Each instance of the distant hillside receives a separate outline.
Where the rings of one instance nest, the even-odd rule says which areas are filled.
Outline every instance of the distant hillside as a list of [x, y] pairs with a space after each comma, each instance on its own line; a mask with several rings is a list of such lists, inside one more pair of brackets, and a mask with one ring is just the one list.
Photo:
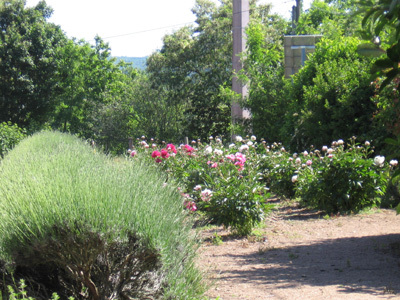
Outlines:
[[132, 65], [133, 67], [138, 69], [143, 70], [146, 68], [146, 63], [147, 57], [127, 57], [124, 56], [120, 57], [115, 57], [117, 60], [118, 63], [121, 59], [122, 60], [128, 63], [132, 63]]

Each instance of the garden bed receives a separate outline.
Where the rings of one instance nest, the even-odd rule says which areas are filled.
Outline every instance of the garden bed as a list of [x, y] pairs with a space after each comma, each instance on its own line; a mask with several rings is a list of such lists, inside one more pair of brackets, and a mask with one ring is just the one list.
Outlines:
[[394, 210], [383, 209], [370, 211], [356, 215], [344, 216], [339, 215], [329, 216], [317, 211], [312, 211], [301, 208], [294, 202], [278, 203], [278, 208], [272, 215], [268, 216], [263, 229], [257, 229], [254, 236], [243, 238], [235, 238], [221, 227], [216, 227], [202, 231], [204, 241], [200, 251], [200, 261], [209, 274], [213, 284], [206, 295], [212, 299], [230, 300], [237, 299], [259, 299], [400, 299], [400, 218]]

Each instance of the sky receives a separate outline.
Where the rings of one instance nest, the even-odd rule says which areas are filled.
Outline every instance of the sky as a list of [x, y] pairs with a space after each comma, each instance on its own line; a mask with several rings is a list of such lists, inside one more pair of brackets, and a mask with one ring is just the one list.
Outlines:
[[[63, 31], [71, 38], [83, 39], [91, 43], [95, 42], [94, 37], [98, 35], [111, 46], [111, 56], [145, 57], [162, 48], [162, 37], [186, 25], [193, 24], [195, 17], [191, 11], [195, 4], [195, 0], [72, 0], [46, 0], [47, 4], [53, 8], [54, 12], [49, 21], [60, 26]], [[291, 15], [291, 7], [296, 4], [296, 0], [260, 0], [259, 3], [272, 3], [273, 11], [289, 19]], [[40, 0], [26, 0], [26, 5], [30, 7], [35, 6]], [[303, 8], [307, 10], [312, 0], [304, 0]]]

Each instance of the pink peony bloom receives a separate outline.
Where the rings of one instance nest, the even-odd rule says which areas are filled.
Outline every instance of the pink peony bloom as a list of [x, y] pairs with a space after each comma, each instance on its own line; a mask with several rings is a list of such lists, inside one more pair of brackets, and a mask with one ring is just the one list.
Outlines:
[[194, 151], [194, 150], [195, 149], [190, 146], [186, 144], [187, 145], [182, 146], [185, 148], [186, 152], [191, 153]]
[[169, 151], [171, 151], [176, 154], [177, 152], [176, 147], [172, 144], [167, 144], [167, 148], [165, 148]]
[[138, 153], [134, 150], [132, 152], [131, 150], [130, 156], [133, 157]]
[[196, 206], [195, 202], [191, 201], [185, 201], [185, 203], [184, 204], [187, 209], [193, 212], [197, 210], [197, 206]]
[[154, 158], [162, 156], [160, 155], [162, 154], [158, 151], [156, 150], [154, 151], [153, 151], [151, 155], [153, 159]]
[[307, 160], [306, 164], [307, 166], [311, 166], [312, 165], [312, 161], [311, 160]]
[[218, 163], [214, 162], [216, 163], [212, 163], [211, 165], [211, 168], [217, 168], [218, 167]]
[[244, 164], [246, 161], [246, 156], [241, 153], [236, 153], [235, 155], [235, 159], [240, 162]]
[[236, 158], [235, 155], [231, 154], [229, 155], [224, 156], [232, 161], [235, 161]]
[[159, 158], [158, 158], [154, 161], [157, 163], [161, 163], [163, 161]]
[[161, 157], [165, 159], [169, 157], [169, 155], [168, 150], [164, 149], [162, 149], [161, 152]]
[[207, 202], [211, 199], [213, 192], [211, 190], [207, 189], [206, 189], [202, 191], [201, 194], [201, 199], [206, 202]]

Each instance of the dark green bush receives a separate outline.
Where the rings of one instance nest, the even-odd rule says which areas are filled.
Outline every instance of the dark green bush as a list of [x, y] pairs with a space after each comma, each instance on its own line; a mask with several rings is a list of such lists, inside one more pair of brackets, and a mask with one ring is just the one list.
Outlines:
[[286, 145], [290, 145], [291, 151], [302, 151], [313, 146], [319, 148], [337, 139], [346, 140], [356, 135], [360, 140], [373, 139], [373, 116], [377, 106], [371, 99], [374, 93], [374, 87], [371, 83], [369, 72], [370, 64], [369, 60], [357, 54], [358, 39], [345, 37], [338, 40], [323, 39], [316, 46], [315, 52], [306, 63], [303, 69], [293, 77], [293, 84], [287, 84], [291, 100], [282, 136]]
[[196, 246], [191, 235], [191, 225], [182, 209], [182, 199], [174, 186], [163, 186], [164, 179], [153, 168], [121, 159], [117, 161], [105, 156], [73, 136], [59, 133], [44, 132], [24, 140], [4, 158], [0, 171], [0, 259], [4, 260], [18, 278], [27, 278], [36, 289], [33, 294], [38, 298], [48, 299], [52, 292], [56, 292], [63, 298], [73, 296], [79, 299], [196, 299], [201, 293], [201, 277], [193, 262]]

